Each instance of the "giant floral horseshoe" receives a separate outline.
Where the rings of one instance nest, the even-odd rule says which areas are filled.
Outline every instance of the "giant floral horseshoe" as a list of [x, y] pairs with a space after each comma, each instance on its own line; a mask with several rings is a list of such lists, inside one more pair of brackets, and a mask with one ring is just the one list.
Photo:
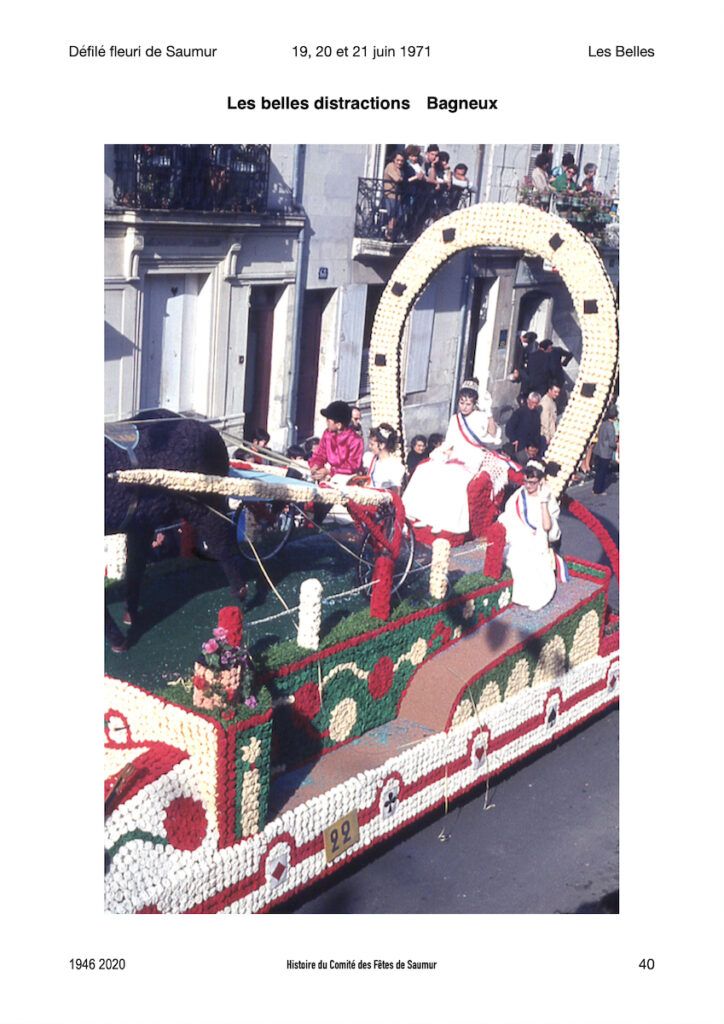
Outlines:
[[389, 422], [403, 432], [401, 377], [402, 337], [406, 318], [419, 295], [442, 264], [461, 251], [485, 246], [518, 249], [553, 263], [570, 293], [582, 333], [582, 352], [579, 371], [569, 402], [546, 454], [552, 491], [560, 497], [606, 409], [617, 372], [618, 340], [616, 304], [612, 285], [595, 247], [576, 229], [562, 219], [532, 207], [515, 203], [484, 203], [451, 214], [428, 228], [398, 265], [381, 298], [374, 321], [369, 357], [372, 423]]

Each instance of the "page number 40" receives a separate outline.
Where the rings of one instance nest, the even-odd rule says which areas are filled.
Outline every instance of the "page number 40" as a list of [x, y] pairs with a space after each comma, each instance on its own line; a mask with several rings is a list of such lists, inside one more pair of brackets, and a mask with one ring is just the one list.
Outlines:
[[654, 970], [655, 966], [655, 960], [652, 958], [644, 958], [639, 962], [638, 967], [647, 970]]

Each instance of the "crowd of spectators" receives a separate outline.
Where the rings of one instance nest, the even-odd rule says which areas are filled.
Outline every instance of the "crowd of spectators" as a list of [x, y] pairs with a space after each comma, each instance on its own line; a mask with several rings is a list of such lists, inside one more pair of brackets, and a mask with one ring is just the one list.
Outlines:
[[441, 150], [437, 144], [430, 144], [424, 154], [420, 146], [410, 145], [394, 153], [383, 172], [383, 197], [386, 215], [385, 238], [389, 241], [413, 241], [429, 223], [459, 208], [465, 195], [471, 192], [467, 165], [463, 163], [452, 164], [450, 154]]
[[[554, 345], [550, 338], [538, 342], [536, 332], [522, 330], [516, 340], [513, 367], [509, 380], [520, 385], [517, 397], [517, 405], [505, 425], [507, 441], [504, 447], [508, 454], [523, 466], [529, 461], [543, 458], [556, 432], [559, 420], [568, 401], [567, 380], [564, 370], [572, 358], [572, 353]], [[574, 482], [581, 482], [593, 478], [593, 490], [595, 494], [605, 494], [610, 473], [617, 467], [619, 448], [619, 424], [617, 406], [611, 405], [580, 463]]]
[[531, 187], [538, 193], [543, 194], [552, 192], [585, 193], [590, 194], [597, 193], [595, 179], [598, 169], [596, 164], [591, 162], [584, 164], [583, 174], [579, 181], [579, 168], [572, 153], [568, 152], [563, 155], [560, 165], [553, 167], [552, 147], [544, 146], [542, 152], [536, 157], [533, 170], [530, 176]]

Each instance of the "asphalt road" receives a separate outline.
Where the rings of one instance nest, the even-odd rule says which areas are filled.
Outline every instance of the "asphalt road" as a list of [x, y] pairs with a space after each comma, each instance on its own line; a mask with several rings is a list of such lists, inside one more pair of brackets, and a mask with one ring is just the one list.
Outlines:
[[[383, 846], [278, 908], [277, 913], [593, 913], [617, 911], [618, 873], [618, 710], [611, 710], [549, 748], [491, 781], [488, 795], [481, 791], [425, 820], [425, 824]], [[571, 489], [570, 494], [592, 510], [618, 542], [618, 483], [611, 484], [605, 496], [593, 496], [590, 482]], [[562, 515], [563, 552], [607, 564], [598, 541], [578, 520]], [[618, 609], [618, 585], [612, 580], [610, 603]]]
[[600, 899], [618, 888], [618, 712], [613, 710], [537, 756], [491, 781], [490, 788], [426, 820], [426, 824], [386, 845], [279, 908], [278, 912], [312, 913], [596, 913]]

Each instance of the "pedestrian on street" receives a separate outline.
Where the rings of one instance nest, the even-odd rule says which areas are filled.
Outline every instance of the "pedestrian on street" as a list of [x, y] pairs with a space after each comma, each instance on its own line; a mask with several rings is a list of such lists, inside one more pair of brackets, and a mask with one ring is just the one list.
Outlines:
[[612, 459], [615, 452], [617, 439], [614, 422], [618, 414], [615, 404], [607, 410], [605, 417], [599, 428], [597, 441], [593, 451], [594, 469], [594, 476], [593, 493], [597, 495], [605, 495], [607, 481]]
[[560, 393], [560, 387], [556, 384], [552, 382], [541, 401], [541, 432], [546, 442], [546, 447], [550, 444], [556, 431], [557, 427], [558, 414], [557, 403]]
[[531, 392], [527, 397], [526, 401], [513, 412], [506, 425], [506, 432], [509, 443], [509, 450], [514, 458], [520, 450], [532, 444], [541, 450], [546, 446], [541, 433], [541, 411], [540, 407], [541, 397], [538, 392]]
[[553, 380], [553, 367], [551, 357], [553, 344], [551, 339], [544, 339], [536, 350], [529, 355], [527, 365], [527, 381], [529, 391], [535, 391], [542, 395], [546, 393]]
[[535, 351], [537, 339], [537, 332], [521, 330], [515, 343], [513, 367], [510, 377], [511, 381], [520, 383], [520, 389], [518, 397], [518, 402], [522, 403], [531, 389], [528, 380], [528, 362], [531, 354]]

